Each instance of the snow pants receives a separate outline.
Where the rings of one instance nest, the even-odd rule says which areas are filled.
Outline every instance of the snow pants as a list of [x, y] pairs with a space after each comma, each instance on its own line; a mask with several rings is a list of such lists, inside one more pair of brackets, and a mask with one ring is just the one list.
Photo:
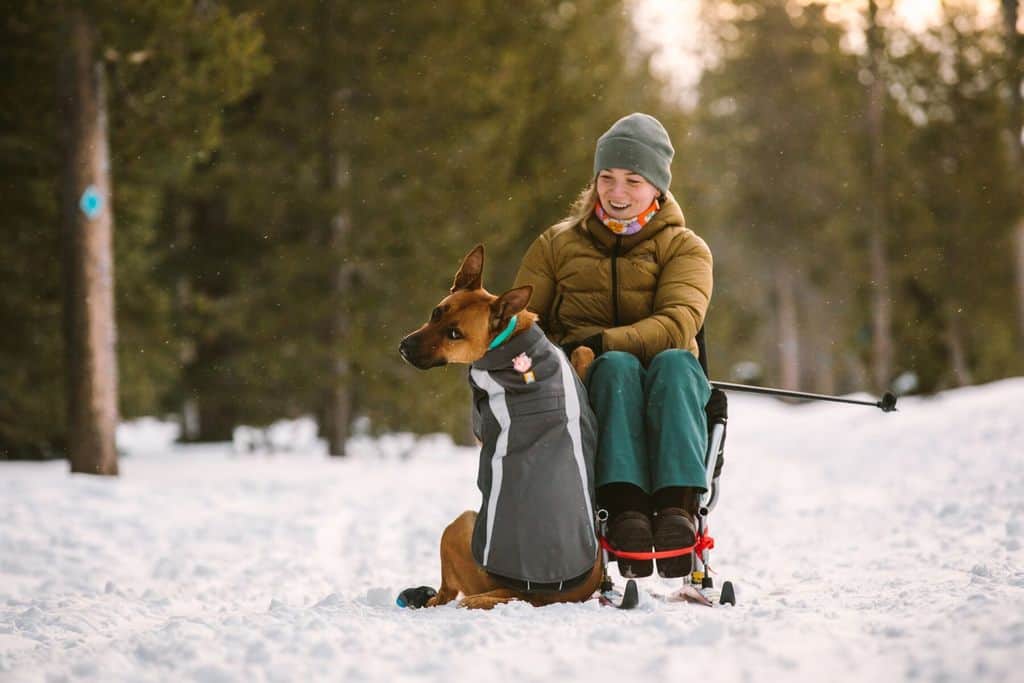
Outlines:
[[650, 494], [665, 487], [692, 487], [707, 490], [707, 476], [704, 462], [708, 438], [705, 406], [710, 396], [711, 387], [696, 358], [686, 350], [671, 349], [659, 353], [645, 370], [636, 357], [626, 352], [610, 351], [601, 355], [592, 363], [587, 376], [589, 399], [597, 418], [598, 444], [595, 474], [597, 487], [613, 483], [632, 483]]

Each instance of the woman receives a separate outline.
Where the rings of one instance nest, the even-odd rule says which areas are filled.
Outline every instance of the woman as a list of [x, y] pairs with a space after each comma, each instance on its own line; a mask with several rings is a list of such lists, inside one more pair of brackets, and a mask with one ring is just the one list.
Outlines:
[[[701, 329], [712, 292], [712, 256], [705, 242], [686, 227], [682, 211], [669, 191], [673, 150], [668, 134], [656, 118], [636, 112], [619, 120], [596, 143], [592, 183], [582, 192], [567, 218], [543, 232], [527, 250], [514, 285], [534, 285], [530, 308], [537, 313], [549, 337], [569, 353], [580, 345], [592, 348], [597, 356], [585, 378], [599, 429], [596, 477], [598, 501], [610, 514], [608, 537], [614, 548], [627, 551], [668, 550], [692, 545], [695, 538], [695, 519], [700, 495], [707, 487], [704, 459], [707, 437], [705, 407], [711, 389], [698, 361], [697, 332]], [[660, 576], [679, 577], [690, 572], [690, 555], [657, 561]], [[618, 560], [622, 576], [649, 576], [653, 570], [653, 561]]]

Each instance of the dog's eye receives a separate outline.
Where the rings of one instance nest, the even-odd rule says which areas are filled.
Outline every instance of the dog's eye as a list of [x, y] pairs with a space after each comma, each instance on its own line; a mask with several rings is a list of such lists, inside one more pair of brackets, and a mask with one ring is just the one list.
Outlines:
[[441, 307], [437, 307], [431, 312], [430, 322], [435, 323], [439, 321], [442, 315]]
[[457, 328], [450, 328], [447, 332], [446, 337], [452, 340], [457, 340], [463, 338], [463, 336]]

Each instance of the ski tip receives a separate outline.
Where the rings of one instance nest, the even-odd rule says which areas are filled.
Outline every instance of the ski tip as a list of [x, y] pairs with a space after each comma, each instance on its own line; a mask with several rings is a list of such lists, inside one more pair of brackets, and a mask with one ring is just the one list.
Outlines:
[[634, 579], [629, 579], [623, 592], [619, 592], [612, 587], [608, 587], [597, 595], [600, 605], [622, 609], [632, 609], [638, 605], [639, 601], [639, 595], [637, 585]]
[[735, 607], [736, 601], [734, 587], [731, 581], [725, 581], [722, 587], [720, 598], [720, 604], [724, 605], [727, 604]]
[[621, 609], [634, 609], [639, 603], [639, 599], [638, 588], [635, 580], [629, 579], [626, 584], [621, 603], [617, 606]]

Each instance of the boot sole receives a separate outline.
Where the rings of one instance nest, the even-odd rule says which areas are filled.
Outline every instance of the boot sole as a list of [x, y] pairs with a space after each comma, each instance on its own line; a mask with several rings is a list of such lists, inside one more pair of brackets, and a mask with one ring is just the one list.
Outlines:
[[[667, 519], [662, 521], [654, 538], [655, 551], [665, 551], [692, 546], [695, 542], [695, 532], [682, 520]], [[661, 578], [678, 578], [689, 574], [692, 569], [692, 553], [676, 557], [657, 560], [658, 573]]]
[[[632, 524], [625, 522], [620, 528], [616, 528], [613, 543], [616, 548], [628, 552], [649, 552], [653, 543], [649, 527], [637, 522]], [[615, 558], [618, 565], [619, 573], [626, 578], [644, 578], [652, 575], [654, 568], [654, 560], [634, 560], [623, 558]]]

